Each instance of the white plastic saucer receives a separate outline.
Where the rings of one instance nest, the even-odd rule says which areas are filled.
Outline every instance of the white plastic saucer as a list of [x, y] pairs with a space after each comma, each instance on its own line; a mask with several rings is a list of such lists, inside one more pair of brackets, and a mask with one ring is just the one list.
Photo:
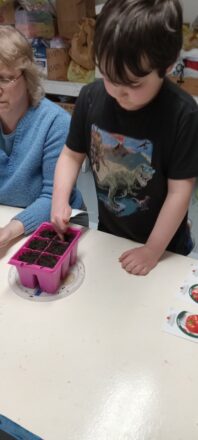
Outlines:
[[8, 281], [11, 288], [17, 295], [25, 299], [32, 301], [52, 301], [66, 297], [77, 290], [82, 283], [84, 279], [85, 275], [85, 269], [84, 265], [81, 260], [77, 260], [76, 264], [70, 267], [70, 269], [65, 279], [61, 284], [60, 288], [58, 289], [56, 293], [52, 294], [43, 291], [38, 287], [34, 289], [28, 288], [22, 285], [19, 278], [18, 272], [15, 266], [11, 266], [8, 275]]

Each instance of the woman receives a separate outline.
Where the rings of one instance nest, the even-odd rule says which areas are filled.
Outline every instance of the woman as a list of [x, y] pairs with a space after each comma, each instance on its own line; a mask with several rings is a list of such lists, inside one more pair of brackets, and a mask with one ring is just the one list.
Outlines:
[[[50, 215], [54, 170], [57, 159], [66, 139], [71, 117], [62, 109], [44, 97], [44, 93], [41, 83], [40, 75], [33, 61], [32, 48], [24, 37], [17, 30], [10, 26], [0, 26], [0, 204], [26, 208], [0, 230], [0, 247], [7, 245], [15, 238], [23, 234], [28, 234], [34, 231], [42, 222], [50, 220]], [[74, 187], [71, 198], [71, 208], [84, 209], [85, 207], [80, 192]], [[82, 218], [76, 217], [74, 222], [87, 225], [88, 221], [87, 214]]]

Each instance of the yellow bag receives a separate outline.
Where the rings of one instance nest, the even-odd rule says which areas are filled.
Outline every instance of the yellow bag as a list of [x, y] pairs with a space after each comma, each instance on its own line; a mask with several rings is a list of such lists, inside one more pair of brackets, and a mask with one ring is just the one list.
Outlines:
[[93, 70], [95, 66], [93, 56], [93, 43], [95, 24], [95, 20], [91, 18], [85, 18], [79, 27], [79, 31], [73, 37], [71, 41], [71, 46], [70, 53], [71, 59], [84, 68], [88, 70]]
[[74, 82], [87, 83], [92, 82], [95, 78], [95, 70], [87, 70], [82, 67], [74, 62], [75, 61], [71, 61], [68, 68], [67, 77], [69, 81]]

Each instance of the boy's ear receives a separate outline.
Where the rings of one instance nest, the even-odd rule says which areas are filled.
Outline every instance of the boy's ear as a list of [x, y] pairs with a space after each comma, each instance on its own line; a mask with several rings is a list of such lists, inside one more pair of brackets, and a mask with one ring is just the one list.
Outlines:
[[176, 63], [171, 64], [166, 70], [166, 74], [169, 74], [172, 70], [175, 64]]

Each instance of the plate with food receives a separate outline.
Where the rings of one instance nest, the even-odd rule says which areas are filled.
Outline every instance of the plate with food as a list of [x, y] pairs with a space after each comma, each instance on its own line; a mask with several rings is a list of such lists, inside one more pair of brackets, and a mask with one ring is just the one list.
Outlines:
[[189, 289], [189, 295], [192, 299], [194, 302], [198, 303], [198, 284], [196, 284], [192, 285]]
[[189, 336], [194, 338], [198, 338], [198, 314], [194, 314], [186, 311], [181, 311], [177, 316], [176, 320], [177, 324], [177, 325], [182, 332]]

